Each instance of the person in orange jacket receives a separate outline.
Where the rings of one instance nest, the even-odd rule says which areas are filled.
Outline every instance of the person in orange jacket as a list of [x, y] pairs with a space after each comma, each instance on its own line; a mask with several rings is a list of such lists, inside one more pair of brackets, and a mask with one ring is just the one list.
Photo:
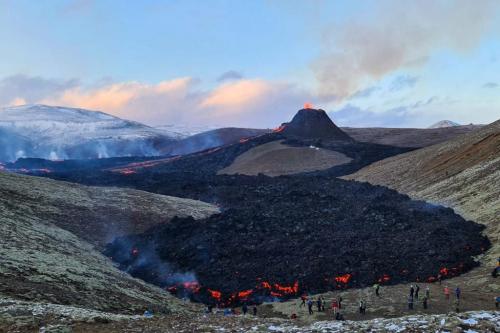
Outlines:
[[450, 298], [450, 290], [447, 285], [446, 287], [445, 285], [444, 292], [445, 297], [448, 301]]

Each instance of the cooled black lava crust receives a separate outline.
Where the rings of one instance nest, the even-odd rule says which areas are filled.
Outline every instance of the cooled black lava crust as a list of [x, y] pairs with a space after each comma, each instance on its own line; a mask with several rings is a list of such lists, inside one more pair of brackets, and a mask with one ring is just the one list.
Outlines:
[[[262, 281], [291, 286], [298, 280], [300, 292], [322, 292], [335, 288], [368, 286], [385, 277], [385, 283], [397, 283], [435, 278], [441, 269], [447, 268], [449, 274], [459, 274], [477, 265], [473, 257], [489, 247], [489, 240], [480, 234], [484, 226], [465, 220], [450, 209], [419, 201], [413, 201], [409, 197], [383, 187], [338, 179], [328, 176], [308, 176], [264, 177], [226, 176], [218, 178], [217, 186], [211, 188], [212, 201], [221, 203], [222, 213], [200, 221], [189, 218], [175, 219], [144, 234], [118, 239], [107, 247], [106, 254], [111, 256], [133, 275], [163, 287], [171, 285], [170, 272], [194, 272], [201, 288], [194, 297], [202, 301], [210, 301], [207, 288], [219, 291], [224, 295], [255, 288]], [[258, 301], [257, 296], [270, 290], [257, 290], [249, 301]], [[340, 282], [334, 277], [352, 275], [347, 283]], [[169, 272], [159, 271], [160, 263], [168, 263]]]

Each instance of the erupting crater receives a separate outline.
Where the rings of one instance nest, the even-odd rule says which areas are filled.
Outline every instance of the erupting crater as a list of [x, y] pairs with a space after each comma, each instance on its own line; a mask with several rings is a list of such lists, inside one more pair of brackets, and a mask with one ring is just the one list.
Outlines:
[[285, 137], [303, 139], [316, 139], [342, 141], [354, 141], [349, 136], [333, 123], [333, 122], [325, 111], [321, 109], [313, 109], [312, 104], [306, 103], [303, 109], [299, 110], [289, 123], [285, 123], [280, 126], [279, 130]]

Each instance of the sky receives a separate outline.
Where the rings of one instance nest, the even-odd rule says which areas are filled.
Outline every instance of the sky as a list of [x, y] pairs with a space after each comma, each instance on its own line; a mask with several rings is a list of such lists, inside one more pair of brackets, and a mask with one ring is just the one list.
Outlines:
[[0, 107], [37, 103], [98, 110], [153, 126], [171, 124], [273, 128], [288, 120], [307, 102], [326, 110], [338, 125], [357, 127], [426, 127], [443, 118], [462, 123], [487, 123], [500, 119], [500, 0], [376, 0], [255, 0], [165, 1], [60, 0], [42, 1], [20, 0], [0, 0]]

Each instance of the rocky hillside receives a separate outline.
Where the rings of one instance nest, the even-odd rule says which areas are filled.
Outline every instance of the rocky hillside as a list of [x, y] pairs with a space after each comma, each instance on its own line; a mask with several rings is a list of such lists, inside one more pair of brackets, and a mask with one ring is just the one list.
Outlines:
[[204, 202], [167, 196], [160, 196], [145, 192], [127, 189], [86, 187], [70, 183], [6, 173], [0, 173], [0, 187], [1, 201], [5, 204], [12, 203], [40, 219], [47, 220], [60, 227], [91, 243], [100, 247], [118, 236], [140, 233], [159, 223], [168, 221], [175, 216], [201, 218], [206, 217], [217, 211], [215, 207]]
[[23, 300], [71, 305], [109, 311], [144, 311], [145, 306], [167, 311], [180, 309], [178, 301], [159, 289], [148, 285], [118, 270], [109, 259], [103, 256], [93, 244], [99, 246], [115, 234], [140, 232], [156, 223], [165, 222], [175, 215], [205, 217], [216, 211], [214, 207], [200, 202], [156, 195], [138, 191], [88, 187], [45, 179], [4, 173], [0, 173], [0, 262], [0, 295]]
[[403, 154], [379, 161], [345, 178], [387, 186], [413, 197], [450, 206], [466, 218], [488, 225], [487, 232], [493, 244], [493, 248], [490, 252], [493, 257], [500, 256], [500, 225], [499, 221], [500, 213], [500, 160], [500, 120], [480, 129], [446, 142]]

